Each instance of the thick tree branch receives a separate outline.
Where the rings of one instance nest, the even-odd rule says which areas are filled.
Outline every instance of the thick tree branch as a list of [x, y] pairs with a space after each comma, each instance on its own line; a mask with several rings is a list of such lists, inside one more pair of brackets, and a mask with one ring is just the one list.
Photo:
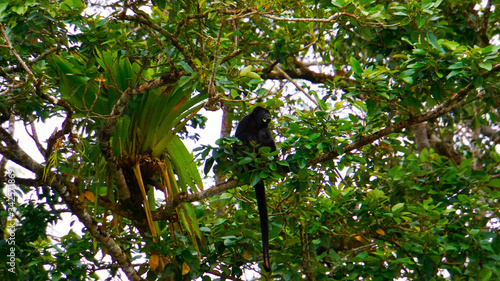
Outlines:
[[224, 183], [217, 185], [213, 187], [194, 194], [179, 193], [168, 203], [160, 210], [152, 213], [153, 217], [153, 220], [164, 220], [169, 218], [175, 211], [175, 209], [183, 203], [199, 201], [222, 193], [237, 186], [238, 180], [234, 179], [230, 179]]
[[[412, 125], [435, 119], [443, 115], [472, 101], [473, 99], [466, 99], [468, 93], [475, 88], [474, 84], [471, 82], [469, 84], [454, 95], [439, 105], [425, 113], [418, 116], [413, 116], [406, 120], [401, 121], [379, 131], [365, 137], [362, 140], [345, 146], [342, 153], [346, 153], [358, 149], [383, 137], [392, 133], [397, 132]], [[313, 165], [331, 160], [341, 155], [336, 151], [332, 151], [308, 161], [308, 165]], [[496, 72], [500, 71], [500, 64], [497, 64], [489, 71], [482, 74], [481, 77], [486, 78]], [[484, 97], [486, 93], [482, 92], [477, 95], [475, 99], [479, 99]]]
[[99, 205], [109, 210], [114, 214], [117, 214], [128, 219], [133, 220], [132, 216], [129, 215], [131, 214], [120, 205], [111, 201], [105, 197], [101, 196], [99, 196], [97, 200]]
[[429, 149], [430, 145], [428, 135], [428, 126], [427, 122], [421, 122], [423, 123], [418, 123], [411, 126], [411, 128], [413, 132], [414, 137], [418, 152], [421, 153], [423, 149]]
[[281, 71], [274, 71], [276, 64], [261, 70], [257, 70], [257, 72], [262, 71], [261, 79], [266, 79], [289, 80], [290, 78], [295, 79], [301, 79], [306, 80], [312, 83], [319, 84], [323, 84], [329, 82], [338, 81], [342, 81], [342, 83], [358, 83], [354, 80], [350, 80], [346, 74], [342, 72], [343, 73], [328, 74], [315, 72], [311, 70], [301, 62], [294, 58], [293, 59], [293, 68], [284, 69]]

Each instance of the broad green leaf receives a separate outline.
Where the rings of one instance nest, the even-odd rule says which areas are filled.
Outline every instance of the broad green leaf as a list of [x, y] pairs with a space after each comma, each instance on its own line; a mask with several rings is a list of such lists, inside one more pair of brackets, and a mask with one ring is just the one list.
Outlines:
[[487, 281], [491, 279], [493, 272], [489, 267], [485, 267], [481, 269], [479, 273], [478, 280], [483, 281]]
[[253, 173], [252, 174], [250, 180], [250, 184], [253, 186], [257, 184], [260, 180], [261, 182], [260, 173], [256, 172], [255, 172]]
[[238, 164], [241, 165], [243, 165], [253, 162], [253, 158], [249, 157], [244, 157], [246, 158], [241, 159]]
[[487, 61], [485, 62], [481, 62], [480, 61], [479, 66], [482, 68], [488, 71], [492, 69], [493, 66], [491, 62]]
[[354, 73], [360, 76], [363, 72], [362, 68], [359, 62], [356, 58], [352, 57], [350, 59], [351, 68], [353, 69]]
[[[240, 76], [246, 76], [252, 71], [253, 67], [253, 66], [250, 65], [245, 67], [240, 71]], [[260, 76], [259, 77], [260, 79]]]
[[393, 211], [391, 212], [396, 212], [402, 208], [404, 207], [405, 203], [397, 203], [397, 204], [393, 206], [391, 210]]

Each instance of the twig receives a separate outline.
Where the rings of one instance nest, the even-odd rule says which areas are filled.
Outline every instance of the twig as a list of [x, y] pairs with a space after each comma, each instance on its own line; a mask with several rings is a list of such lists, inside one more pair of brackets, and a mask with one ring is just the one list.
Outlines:
[[[370, 251], [374, 250], [377, 246], [377, 244], [376, 243], [372, 243], [370, 244], [364, 245], [355, 249], [352, 250], [351, 253], [343, 257], [343, 260], [347, 261], [348, 260], [352, 257], [350, 256], [355, 256], [360, 253], [364, 251]], [[339, 268], [338, 264], [337, 266], [332, 267], [331, 272], [335, 272]]]
[[35, 85], [35, 93], [40, 97], [46, 100], [55, 105], [59, 105], [59, 106], [63, 107], [66, 112], [66, 117], [63, 123], [61, 130], [56, 131], [51, 135], [47, 141], [47, 147], [45, 155], [44, 155], [46, 160], [50, 158], [52, 151], [53, 153], [54, 146], [59, 139], [65, 135], [71, 133], [73, 124], [72, 122], [73, 110], [71, 106], [63, 99], [57, 99], [43, 92], [41, 86], [42, 83], [41, 79], [37, 79]]
[[228, 55], [221, 59], [220, 64], [223, 64], [233, 58], [243, 53], [243, 50], [239, 49], [232, 52], [232, 53]]
[[267, 93], [263, 95], [245, 99], [237, 99], [237, 100], [224, 97], [220, 97], [220, 100], [225, 102], [234, 103], [246, 103], [254, 101], [260, 99], [270, 96], [275, 95], [275, 93], [271, 91], [274, 87], [274, 84], [272, 88], [267, 91]]
[[[401, 121], [383, 129], [363, 138], [363, 140], [344, 146], [342, 153], [344, 154], [362, 147], [367, 144], [371, 143], [389, 134], [400, 131], [403, 129], [415, 124], [435, 119], [472, 101], [464, 99], [466, 94], [475, 86], [471, 83], [456, 94], [451, 98], [447, 100], [442, 104], [424, 114]], [[313, 165], [331, 160], [341, 155], [338, 151], [333, 151], [317, 157], [309, 161], [308, 160], [308, 165]], [[484, 97], [485, 93], [479, 93], [475, 99], [479, 99]], [[454, 104], [450, 103], [460, 99], [460, 101]]]
[[215, 101], [216, 97], [216, 94], [214, 94], [213, 86], [215, 78], [216, 71], [218, 66], [217, 61], [218, 63], [218, 58], [220, 43], [222, 31], [225, 22], [224, 18], [221, 22], [219, 29], [217, 38], [215, 46], [215, 50], [212, 73], [209, 81], [208, 90], [208, 99], [207, 104], [213, 104], [217, 101]]
[[[66, 118], [63, 124], [63, 128], [59, 131], [55, 132], [47, 141], [47, 150], [45, 155], [45, 159], [49, 159], [51, 152], [52, 154], [53, 147], [59, 138], [68, 133], [71, 132], [72, 126], [72, 117], [73, 111], [70, 105], [63, 99], [57, 99], [43, 92], [41, 88], [42, 82], [40, 79], [37, 79], [27, 64], [23, 60], [12, 45], [7, 36], [4, 26], [0, 23], [0, 29], [3, 38], [9, 49], [19, 62], [24, 70], [27, 72], [29, 77], [34, 81], [35, 85], [35, 93], [40, 97], [55, 105], [62, 106], [65, 110], [67, 114]], [[50, 50], [41, 55], [47, 55], [57, 50]]]
[[33, 119], [30, 123], [29, 122], [32, 132], [31, 134], [28, 130], [28, 125], [27, 127], [25, 123], [25, 130], [28, 135], [32, 138], [36, 145], [39, 151], [42, 155], [46, 155], [46, 150], [40, 142], [38, 136], [34, 121]]
[[46, 51], [39, 56], [34, 59], [31, 62], [30, 60], [30, 64], [33, 64], [46, 57], [53, 53], [58, 52], [56, 51], [61, 50], [61, 47], [57, 46], [57, 47], [52, 48]]
[[[30, 61], [27, 62], [26, 65], [31, 65], [36, 63], [40, 60], [48, 56], [53, 53], [58, 52], [56, 51], [61, 50], [61, 47], [57, 46], [46, 51], [34, 59]], [[1, 69], [0, 71], [5, 75], [9, 73], [12, 73], [17, 72], [22, 70], [24, 68], [21, 66], [14, 66], [5, 70]], [[8, 81], [12, 83], [14, 81]]]
[[259, 13], [260, 16], [268, 18], [277, 21], [298, 22], [317, 22], [328, 23], [336, 21], [336, 19], [342, 15], [347, 15], [354, 18], [358, 21], [358, 17], [352, 14], [346, 13], [337, 13], [333, 15], [332, 15], [328, 18], [298, 18], [278, 17], [264, 13]]
[[280, 66], [276, 65], [275, 67], [282, 75], [286, 77], [286, 79], [290, 82], [295, 85], [295, 87], [303, 93], [317, 106], [319, 106], [316, 100], [300, 86], [286, 73], [282, 70]]
[[352, 18], [356, 20], [359, 24], [363, 26], [367, 25], [371, 26], [375, 26], [392, 27], [401, 25], [399, 23], [388, 25], [382, 23], [376, 22], [364, 22], [357, 16], [350, 13], [342, 12], [331, 15], [329, 18], [296, 18], [278, 17], [264, 13], [257, 13], [261, 16], [277, 21], [298, 22], [311, 22], [330, 23], [337, 22], [339, 17], [343, 16], [347, 16]]

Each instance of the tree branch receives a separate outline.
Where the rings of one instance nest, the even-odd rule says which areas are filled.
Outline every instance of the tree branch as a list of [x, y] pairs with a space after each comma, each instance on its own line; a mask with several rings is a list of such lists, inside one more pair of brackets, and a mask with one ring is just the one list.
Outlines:
[[488, 44], [489, 38], [487, 34], [489, 19], [493, 2], [492, 0], [488, 0], [484, 8], [484, 12], [482, 20], [479, 27], [479, 34], [483, 44], [486, 46]]
[[1, 23], [0, 25], [0, 31], [3, 38], [3, 39], [7, 45], [7, 46], [16, 59], [18, 60], [22, 67], [29, 75], [35, 82], [36, 80], [35, 76], [31, 70], [23, 60], [12, 45], [6, 33], [4, 26]]
[[220, 64], [224, 64], [226, 62], [239, 55], [243, 53], [243, 50], [239, 49], [234, 51], [231, 54], [227, 55], [223, 58], [221, 59]]
[[206, 104], [207, 108], [215, 110], [214, 106], [217, 101], [216, 89], [215, 91], [214, 88], [214, 84], [215, 76], [218, 65], [218, 59], [220, 43], [223, 28], [225, 24], [225, 20], [223, 19], [220, 24], [220, 25], [217, 38], [215, 45], [215, 51], [212, 71], [208, 86], [208, 100]]
[[350, 80], [344, 73], [334, 74], [334, 75], [323, 73], [314, 72], [302, 63], [297, 60], [298, 59], [293, 58], [293, 64], [295, 68], [284, 69], [281, 71], [273, 71], [274, 65], [271, 69], [267, 68], [256, 71], [258, 72], [261, 71], [264, 73], [261, 75], [262, 79], [271, 79], [284, 80], [292, 78], [295, 79], [301, 79], [309, 81], [316, 84], [321, 84], [325, 83], [329, 81], [333, 82], [334, 81], [341, 80], [345, 82], [351, 82], [358, 83], [354, 80]]
[[226, 191], [235, 187], [239, 181], [235, 179], [231, 179], [223, 183], [222, 183], [208, 189], [192, 194], [180, 193], [175, 196], [172, 200], [162, 207], [162, 209], [152, 213], [153, 217], [153, 220], [164, 220], [169, 218], [175, 211], [175, 209], [183, 203], [191, 202], [200, 201], [209, 197], [221, 194]]
[[[446, 100], [441, 104], [430, 110], [428, 112], [415, 117], [410, 117], [409, 119], [401, 121], [381, 130], [363, 138], [362, 140], [345, 146], [342, 153], [346, 153], [360, 148], [367, 144], [371, 143], [389, 134], [400, 131], [403, 129], [415, 124], [435, 119], [472, 101], [474, 99], [467, 100], [466, 97], [469, 92], [475, 88], [474, 84], [471, 82], [466, 86], [450, 98]], [[308, 161], [308, 165], [314, 165], [319, 163], [328, 161], [340, 156], [340, 153], [336, 151], [332, 151]], [[496, 64], [491, 70], [479, 75], [485, 78], [496, 72], [500, 71], [500, 64]], [[485, 96], [484, 92], [477, 94], [476, 100]]]
[[35, 88], [35, 92], [37, 95], [55, 105], [59, 105], [59, 106], [63, 107], [66, 112], [66, 117], [63, 123], [61, 130], [56, 131], [51, 135], [47, 141], [47, 147], [45, 155], [45, 159], [49, 159], [54, 149], [54, 146], [59, 139], [65, 135], [71, 133], [72, 129], [72, 122], [73, 110], [71, 106], [63, 99], [57, 99], [47, 94], [42, 91], [41, 86], [42, 81], [40, 79], [36, 81]]

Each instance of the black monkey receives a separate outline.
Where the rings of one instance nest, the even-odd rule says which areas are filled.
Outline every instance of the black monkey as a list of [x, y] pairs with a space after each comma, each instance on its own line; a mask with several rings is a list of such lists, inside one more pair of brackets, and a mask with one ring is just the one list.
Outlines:
[[[252, 112], [241, 120], [237, 127], [235, 135], [243, 143], [242, 147], [247, 147], [252, 152], [258, 152], [259, 147], [270, 147], [272, 152], [276, 150], [276, 146], [274, 140], [268, 127], [268, 125], [271, 120], [271, 116], [269, 111], [263, 107], [257, 106]], [[269, 239], [268, 217], [265, 191], [265, 187], [261, 179], [254, 187], [257, 201], [261, 226], [263, 251], [264, 269], [268, 272], [270, 272]]]

